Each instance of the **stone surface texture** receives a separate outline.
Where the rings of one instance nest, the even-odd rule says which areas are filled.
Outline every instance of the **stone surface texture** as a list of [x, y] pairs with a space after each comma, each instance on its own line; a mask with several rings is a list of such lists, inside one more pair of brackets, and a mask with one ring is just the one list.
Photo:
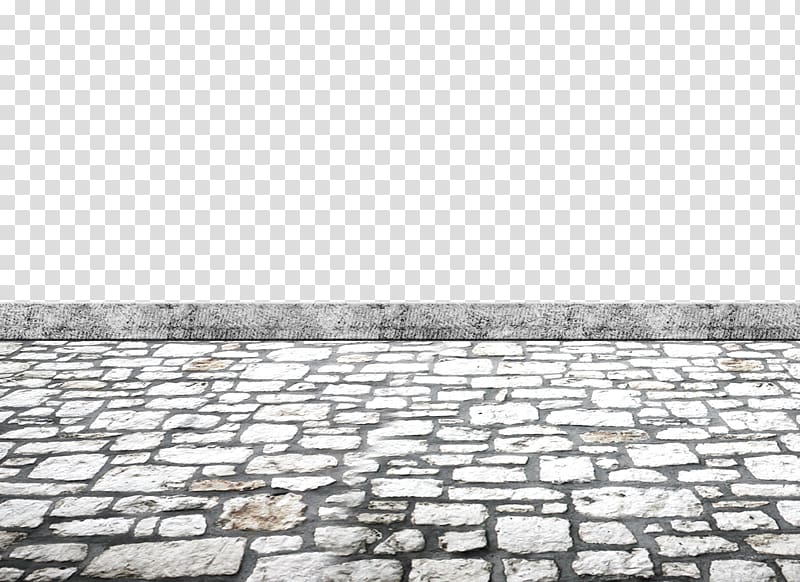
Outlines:
[[568, 580], [800, 580], [800, 341], [510, 341], [0, 341], [0, 580], [207, 580], [343, 582], [538, 582]]

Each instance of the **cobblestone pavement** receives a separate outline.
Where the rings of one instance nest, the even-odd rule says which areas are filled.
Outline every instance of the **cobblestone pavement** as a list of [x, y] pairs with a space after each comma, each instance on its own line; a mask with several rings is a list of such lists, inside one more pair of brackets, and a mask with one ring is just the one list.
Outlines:
[[43, 341], [0, 343], [0, 581], [201, 579], [258, 582], [349, 581], [372, 582], [525, 582], [603, 578], [735, 581], [800, 581], [800, 397], [800, 343], [618, 342], [75, 342]]

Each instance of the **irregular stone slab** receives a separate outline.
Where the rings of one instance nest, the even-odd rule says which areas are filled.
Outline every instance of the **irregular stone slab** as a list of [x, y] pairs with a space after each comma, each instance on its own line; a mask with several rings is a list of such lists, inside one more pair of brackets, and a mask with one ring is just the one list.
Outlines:
[[196, 467], [185, 467], [177, 466], [173, 467], [152, 465], [130, 465], [111, 468], [96, 482], [92, 490], [97, 491], [145, 491], [149, 492], [164, 491], [181, 487], [196, 471]]
[[502, 559], [507, 582], [555, 582], [558, 580], [559, 570], [555, 562], [551, 560], [527, 560], [514, 558]]
[[71, 567], [64, 568], [48, 567], [46, 568], [38, 569], [30, 573], [25, 579], [26, 582], [62, 582], [72, 577], [77, 570], [77, 568]]
[[542, 487], [529, 487], [516, 489], [506, 488], [462, 487], [454, 487], [450, 486], [448, 490], [448, 497], [452, 500], [462, 501], [467, 500], [510, 500], [519, 501], [542, 500], [553, 500], [560, 499], [564, 497], [563, 493]]
[[627, 361], [632, 367], [659, 368], [679, 368], [685, 366], [689, 366], [690, 362], [686, 359], [680, 358], [633, 358]]
[[83, 575], [103, 578], [134, 578], [148, 580], [195, 576], [232, 575], [238, 573], [244, 552], [246, 538], [220, 537], [194, 540], [161, 542], [150, 542], [112, 546], [106, 549], [83, 570]]
[[[740, 511], [736, 512], [716, 512], [712, 516], [716, 522], [719, 529], [725, 531], [740, 531], [762, 529], [778, 529], [777, 523], [765, 513], [761, 511]], [[780, 513], [780, 503], [786, 502], [778, 502], [778, 509]]]
[[697, 443], [696, 450], [698, 454], [706, 456], [720, 456], [743, 455], [767, 453], [776, 453], [780, 452], [780, 448], [775, 441], [767, 440], [759, 441], [735, 441], [720, 443]]
[[569, 550], [572, 546], [572, 541], [569, 531], [570, 522], [566, 519], [551, 517], [525, 516], [499, 516], [496, 521], [496, 531], [498, 548], [517, 553], [531, 553]]
[[692, 491], [685, 489], [666, 489], [654, 487], [647, 488], [621, 487], [601, 487], [594, 489], [573, 491], [572, 495], [576, 510], [581, 513], [601, 518], [628, 517], [696, 517], [703, 514], [702, 504]]
[[621, 522], [584, 522], [579, 524], [579, 536], [584, 542], [593, 544], [626, 545], [636, 543], [636, 539], [632, 532]]
[[654, 539], [659, 547], [659, 554], [669, 557], [679, 557], [696, 556], [711, 553], [733, 552], [739, 549], [738, 544], [721, 537], [712, 535], [706, 536], [659, 536]]
[[609, 430], [589, 432], [581, 435], [582, 440], [587, 443], [607, 444], [622, 443], [634, 441], [645, 440], [649, 438], [647, 432], [637, 429], [629, 430]]
[[214, 446], [198, 447], [181, 445], [181, 446], [170, 447], [159, 450], [155, 457], [157, 461], [176, 464], [189, 465], [232, 464], [238, 464], [244, 462], [254, 453], [250, 447], [220, 447]]
[[331, 405], [326, 403], [291, 403], [289, 404], [275, 404], [265, 405], [255, 412], [253, 416], [254, 420], [273, 422], [296, 422], [320, 420], [326, 419], [331, 410]]
[[28, 545], [15, 548], [9, 555], [10, 558], [21, 559], [42, 562], [80, 562], [88, 555], [88, 547], [86, 544], [74, 543], [49, 543], [45, 544]]
[[376, 542], [381, 536], [380, 532], [366, 527], [358, 526], [349, 527], [337, 526], [317, 527], [314, 533], [314, 543], [320, 549], [341, 556], [346, 556], [366, 552], [367, 545]]
[[305, 491], [317, 489], [330, 485], [336, 482], [334, 478], [327, 476], [309, 476], [307, 477], [276, 477], [271, 480], [271, 486], [276, 489], [284, 489], [292, 491]]
[[357, 435], [316, 435], [314, 436], [304, 436], [297, 443], [302, 447], [308, 449], [343, 450], [348, 450], [357, 449], [361, 443], [361, 437]]
[[455, 481], [474, 482], [495, 483], [525, 482], [527, 479], [524, 469], [517, 467], [510, 468], [500, 467], [485, 466], [483, 467], [458, 467], [453, 470], [453, 478]]
[[523, 349], [522, 345], [510, 342], [490, 341], [485, 342], [480, 342], [475, 345], [472, 350], [472, 354], [476, 356], [508, 356], [523, 355]]
[[161, 423], [168, 413], [159, 411], [141, 411], [122, 410], [118, 411], [107, 411], [101, 412], [90, 426], [91, 430], [106, 430], [110, 431], [127, 430], [146, 430], [158, 428]]
[[624, 482], [628, 481], [635, 482], [647, 482], [654, 483], [667, 481], [667, 477], [660, 472], [650, 469], [636, 469], [632, 468], [608, 472], [608, 477], [610, 482]]
[[552, 362], [530, 361], [515, 362], [511, 361], [502, 361], [498, 364], [497, 375], [535, 375], [560, 374], [566, 372], [566, 364], [562, 362]]
[[233, 498], [224, 503], [222, 513], [216, 523], [221, 529], [232, 530], [280, 531], [290, 529], [305, 521], [304, 513], [307, 507], [300, 495], [292, 493], [281, 495], [272, 495], [262, 494]]
[[331, 348], [298, 348], [294, 347], [279, 349], [271, 352], [266, 355], [267, 358], [276, 362], [300, 362], [324, 360], [329, 358], [332, 352]]
[[599, 427], [608, 426], [613, 427], [618, 426], [623, 427], [634, 426], [634, 422], [632, 414], [626, 411], [615, 411], [572, 409], [570, 410], [559, 410], [551, 412], [546, 419], [547, 424], [582, 426], [595, 426]]
[[513, 425], [526, 423], [537, 420], [539, 416], [537, 408], [530, 403], [508, 402], [510, 403], [471, 406], [469, 410], [470, 420], [471, 424], [481, 426], [497, 424], [506, 425]]
[[565, 457], [541, 456], [539, 459], [541, 481], [560, 484], [570, 482], [588, 482], [595, 479], [595, 474], [593, 465], [591, 459], [587, 457]]
[[484, 548], [487, 546], [486, 532], [483, 530], [464, 531], [456, 531], [446, 532], [439, 536], [438, 544], [440, 549], [449, 552], [466, 552]]
[[393, 560], [370, 559], [357, 561], [326, 567], [321, 574], [321, 582], [400, 582], [403, 574], [403, 568], [400, 562]]
[[752, 431], [775, 430], [797, 430], [799, 426], [784, 412], [758, 412], [742, 410], [734, 411], [723, 411], [719, 413], [724, 422], [733, 430], [748, 430]]
[[251, 544], [250, 549], [259, 554], [287, 553], [297, 551], [302, 547], [303, 539], [299, 536], [288, 536], [278, 535], [274, 536], [256, 538]]
[[268, 456], [260, 456], [252, 459], [244, 471], [249, 474], [270, 474], [293, 473], [305, 473], [318, 471], [338, 466], [338, 460], [333, 456], [321, 454], [317, 455], [313, 454], [304, 455], [291, 453], [293, 454], [289, 454]]
[[573, 570], [580, 576], [634, 576], [644, 578], [649, 578], [654, 576], [653, 564], [647, 551], [640, 547], [629, 552], [608, 550], [604, 551], [577, 551], [577, 557], [572, 563]]
[[[17, 389], [10, 392], [0, 399], [0, 408], [32, 408], [40, 405], [61, 392], [59, 390], [43, 389]], [[27, 368], [28, 364], [16, 364], [0, 362], [0, 367], [11, 364], [17, 366], [22, 365], [22, 370]], [[3, 373], [1, 368], [0, 373]]]
[[286, 442], [292, 439], [298, 433], [298, 428], [293, 425], [260, 423], [262, 424], [249, 424], [242, 433], [239, 440], [245, 444]]
[[412, 514], [412, 523], [419, 525], [432, 525], [453, 526], [476, 525], [482, 524], [487, 520], [489, 515], [485, 506], [480, 504], [457, 504], [417, 503]]
[[37, 464], [28, 476], [33, 479], [48, 479], [64, 481], [75, 481], [88, 480], [94, 477], [106, 463], [107, 457], [101, 454], [78, 454], [45, 458]]
[[412, 478], [403, 479], [377, 478], [372, 480], [372, 490], [374, 495], [378, 497], [438, 497], [442, 494], [443, 488], [443, 484], [441, 480], [427, 479], [410, 479]]
[[456, 358], [458, 359], [442, 360], [436, 363], [433, 368], [434, 374], [460, 376], [466, 375], [489, 374], [492, 370], [492, 363], [490, 359], [468, 358]]
[[800, 581], [800, 560], [788, 560], [778, 559], [776, 561], [787, 582], [796, 582]]
[[699, 460], [697, 456], [689, 450], [685, 444], [679, 443], [665, 443], [663, 444], [634, 444], [626, 446], [626, 451], [633, 461], [636, 466], [647, 467], [658, 467], [675, 465], [698, 464]]
[[336, 565], [341, 559], [331, 554], [325, 553], [302, 553], [293, 555], [259, 558], [252, 573], [245, 582], [321, 582], [321, 574], [327, 567]]
[[800, 534], [757, 534], [746, 537], [745, 542], [752, 547], [754, 551], [770, 554], [775, 554], [792, 556], [796, 556], [800, 555]]
[[777, 508], [782, 518], [792, 525], [796, 526], [800, 526], [800, 501], [792, 500], [782, 500], [777, 502]]
[[43, 517], [52, 502], [45, 500], [23, 499], [11, 499], [6, 501], [0, 502], [0, 527], [5, 528], [34, 528], [39, 526], [43, 521]]
[[527, 437], [498, 438], [495, 439], [495, 450], [499, 452], [522, 453], [533, 453], [567, 451], [573, 449], [574, 445], [571, 440], [565, 437], [555, 436]]
[[776, 578], [774, 570], [767, 564], [760, 562], [756, 562], [745, 560], [714, 560], [710, 566], [710, 573], [709, 582], [741, 582], [745, 580], [749, 582], [774, 582]]
[[663, 347], [665, 354], [670, 357], [681, 358], [704, 358], [715, 357], [722, 351], [719, 346], [712, 344], [697, 344], [675, 343], [664, 343]]
[[221, 479], [209, 479], [194, 482], [190, 484], [189, 491], [246, 491], [259, 489], [267, 486], [266, 482], [260, 479], [245, 481], [236, 481]]
[[213, 344], [191, 343], [174, 343], [170, 342], [157, 349], [153, 356], [165, 358], [178, 358], [203, 356], [209, 354], [215, 350], [217, 346]]
[[744, 463], [748, 471], [757, 479], [787, 481], [800, 481], [800, 456], [794, 455], [767, 455], [756, 457], [748, 457], [744, 458]]
[[310, 370], [309, 366], [304, 364], [290, 363], [255, 363], [248, 365], [246, 369], [240, 374], [240, 379], [245, 380], [290, 380], [303, 378]]
[[410, 552], [415, 552], [423, 550], [425, 546], [425, 539], [423, 533], [418, 530], [409, 529], [393, 532], [389, 537], [374, 548], [372, 553], [379, 554], [402, 554]]
[[126, 514], [139, 514], [203, 509], [209, 509], [218, 506], [218, 497], [210, 497], [186, 496], [181, 495], [171, 496], [152, 496], [137, 495], [120, 498], [113, 506], [114, 511]]
[[416, 559], [412, 561], [409, 582], [451, 582], [455, 581], [464, 582], [489, 582], [492, 567], [489, 562], [478, 559]]
[[88, 519], [57, 523], [50, 526], [50, 528], [56, 535], [65, 536], [89, 536], [122, 535], [128, 533], [134, 521], [133, 519], [115, 517], [117, 518], [106, 518]]

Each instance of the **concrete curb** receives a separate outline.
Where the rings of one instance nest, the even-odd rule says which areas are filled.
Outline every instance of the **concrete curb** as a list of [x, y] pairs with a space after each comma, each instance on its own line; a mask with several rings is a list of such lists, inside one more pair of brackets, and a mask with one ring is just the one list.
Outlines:
[[595, 339], [643, 340], [775, 340], [800, 338], [800, 303], [755, 302], [751, 303], [657, 303], [635, 302], [575, 303], [559, 302], [513, 303], [143, 303], [126, 302], [0, 302], [0, 339], [65, 339], [238, 340], [261, 339], [313, 340], [326, 339], [400, 340], [517, 339], [562, 340]]

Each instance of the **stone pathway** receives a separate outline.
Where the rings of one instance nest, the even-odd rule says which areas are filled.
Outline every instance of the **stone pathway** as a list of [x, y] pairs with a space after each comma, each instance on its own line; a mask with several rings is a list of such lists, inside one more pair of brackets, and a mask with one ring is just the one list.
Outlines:
[[203, 579], [257, 582], [465, 582], [656, 579], [730, 581], [800, 581], [800, 343], [650, 342], [84, 342], [0, 342], [0, 581]]

